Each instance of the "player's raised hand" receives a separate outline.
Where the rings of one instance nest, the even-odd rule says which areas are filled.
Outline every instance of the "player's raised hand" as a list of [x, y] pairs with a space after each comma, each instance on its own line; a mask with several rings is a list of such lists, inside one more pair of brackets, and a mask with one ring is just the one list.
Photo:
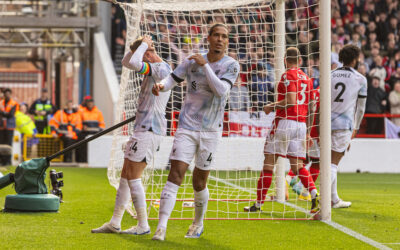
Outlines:
[[152, 91], [152, 93], [156, 96], [158, 96], [160, 91], [161, 90], [165, 87], [164, 86], [163, 84], [157, 84], [157, 83], [153, 86]]
[[207, 63], [203, 56], [200, 54], [195, 54], [189, 57], [190, 60], [195, 60], [195, 61], [198, 65], [203, 66]]
[[153, 46], [153, 42], [151, 37], [148, 35], [144, 35], [142, 41], [143, 43], [147, 43], [147, 44], [149, 48]]

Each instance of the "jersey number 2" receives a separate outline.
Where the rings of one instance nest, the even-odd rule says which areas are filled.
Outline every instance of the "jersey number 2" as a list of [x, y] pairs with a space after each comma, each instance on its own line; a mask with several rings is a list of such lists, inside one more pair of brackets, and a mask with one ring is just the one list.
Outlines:
[[340, 97], [343, 95], [346, 88], [346, 85], [344, 83], [340, 82], [339, 82], [335, 85], [335, 89], [338, 89], [339, 87], [341, 88], [339, 93], [335, 99], [334, 102], [342, 102], [345, 100]]

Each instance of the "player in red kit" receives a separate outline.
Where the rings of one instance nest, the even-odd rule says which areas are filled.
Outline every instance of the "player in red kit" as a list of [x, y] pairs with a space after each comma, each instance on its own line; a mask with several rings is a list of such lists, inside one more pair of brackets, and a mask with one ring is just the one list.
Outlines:
[[311, 212], [317, 212], [319, 208], [318, 195], [314, 182], [303, 162], [306, 158], [306, 142], [310, 137], [311, 124], [313, 120], [312, 113], [312, 107], [313, 103], [311, 94], [312, 86], [310, 78], [298, 67], [301, 63], [300, 53], [297, 48], [291, 47], [286, 50], [285, 62], [287, 70], [282, 76], [277, 88], [278, 94], [277, 102], [264, 106], [264, 112], [267, 114], [275, 110], [276, 114], [273, 127], [267, 136], [264, 151], [264, 165], [259, 178], [257, 188], [257, 200], [254, 205], [245, 209], [246, 211], [255, 212], [260, 210], [272, 181], [272, 177], [277, 157], [286, 157], [289, 159], [291, 168], [294, 174], [298, 175], [301, 181], [311, 194], [312, 200]]
[[[314, 121], [312, 126], [310, 135], [312, 139], [312, 145], [308, 149], [308, 159], [311, 164], [309, 171], [312, 178], [315, 184], [320, 172], [319, 160], [320, 156], [319, 137], [319, 118], [320, 96], [320, 87], [312, 90], [311, 94], [313, 99], [315, 103], [315, 107], [313, 112], [314, 116]], [[307, 190], [303, 191], [303, 185], [298, 180], [296, 175], [290, 170], [286, 178], [288, 183], [299, 196], [299, 199], [305, 200], [309, 199], [310, 196]]]

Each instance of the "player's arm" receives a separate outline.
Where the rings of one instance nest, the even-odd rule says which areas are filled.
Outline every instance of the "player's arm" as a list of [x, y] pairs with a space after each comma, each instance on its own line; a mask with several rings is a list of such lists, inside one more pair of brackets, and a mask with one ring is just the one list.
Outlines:
[[133, 54], [133, 52], [132, 51], [128, 51], [124, 56], [121, 62], [123, 66], [132, 70], [134, 70], [134, 69], [129, 63], [130, 60]]
[[308, 147], [311, 147], [313, 144], [312, 138], [311, 136], [311, 132], [314, 121], [315, 115], [315, 110], [316, 104], [315, 100], [311, 99], [310, 98], [308, 105], [308, 115], [306, 121], [307, 132], [306, 137]]
[[181, 82], [181, 79], [177, 80], [175, 80], [176, 77], [173, 72], [168, 77], [159, 83], [154, 84], [153, 88], [152, 89], [152, 93], [156, 96], [160, 95], [159, 94], [159, 92], [166, 92], [170, 90], [176, 85]]
[[366, 96], [363, 96], [359, 95], [357, 101], [357, 103], [355, 115], [355, 124], [352, 137], [353, 138], [356, 136], [357, 132], [358, 131], [363, 117], [365, 112], [366, 102]]
[[134, 53], [131, 51], [127, 52], [122, 60], [122, 65], [132, 70], [134, 70], [142, 74], [151, 74], [151, 69], [149, 64], [145, 62], [143, 62], [143, 58], [144, 54], [152, 43], [152, 41], [150, 37], [145, 35], [140, 46], [136, 49]]
[[352, 138], [353, 138], [356, 136], [357, 132], [358, 131], [363, 117], [365, 112], [366, 107], [367, 91], [367, 80], [365, 79], [363, 79], [363, 83], [361, 88], [358, 94], [356, 109], [355, 114], [354, 124], [354, 128]]
[[183, 82], [186, 76], [186, 72], [187, 68], [189, 65], [189, 60], [185, 59], [170, 75], [163, 80], [162, 79], [161, 83], [154, 84], [152, 91], [154, 95], [158, 96], [160, 91], [162, 92], [166, 92], [170, 90], [175, 86], [180, 83]]
[[311, 131], [314, 121], [316, 110], [316, 102], [312, 96], [310, 92], [310, 96], [308, 104], [308, 115], [306, 121], [307, 131], [307, 135], [310, 135]]
[[286, 97], [280, 101], [275, 102], [267, 105], [263, 108], [265, 113], [268, 114], [273, 111], [278, 110], [282, 110], [287, 109], [295, 105], [296, 103], [296, 92], [288, 92], [286, 95]]
[[194, 60], [198, 65], [202, 66], [206, 76], [208, 85], [216, 96], [221, 97], [227, 94], [232, 87], [233, 83], [237, 79], [239, 72], [237, 62], [233, 63], [229, 66], [227, 70], [227, 74], [224, 74], [220, 80], [211, 68], [202, 55], [196, 54], [188, 58]]

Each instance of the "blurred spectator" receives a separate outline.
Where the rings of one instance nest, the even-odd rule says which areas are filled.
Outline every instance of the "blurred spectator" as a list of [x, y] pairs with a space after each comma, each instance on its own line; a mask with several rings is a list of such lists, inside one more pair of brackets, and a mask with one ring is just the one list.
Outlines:
[[349, 43], [354, 45], [360, 48], [361, 48], [361, 44], [360, 35], [357, 33], [353, 33], [351, 37], [352, 37], [351, 41]]
[[[12, 91], [8, 87], [4, 91], [4, 99], [0, 103], [0, 115], [1, 119], [0, 130], [0, 144], [4, 144], [12, 146], [14, 132], [16, 125], [15, 114], [19, 109], [19, 104], [11, 98]], [[1, 155], [3, 165], [11, 165], [11, 154], [9, 155]]]
[[[386, 101], [387, 96], [385, 91], [381, 89], [380, 84], [380, 78], [375, 76], [372, 79], [371, 83], [368, 87], [367, 99], [366, 106], [366, 114], [380, 114], [384, 113], [387, 103], [387, 99]], [[383, 127], [383, 118], [367, 118], [367, 134], [381, 134]]]
[[261, 64], [257, 64], [257, 69], [256, 73], [252, 75], [251, 92], [252, 90], [252, 102], [255, 104], [253, 105], [259, 109], [256, 110], [262, 110], [263, 106], [265, 106], [266, 105], [268, 101], [273, 101], [273, 96], [272, 94], [274, 90], [273, 86], [273, 82], [269, 81], [267, 74], [263, 65]]
[[[395, 82], [394, 86], [393, 91], [391, 91], [389, 95], [390, 109], [391, 114], [400, 114], [400, 80], [399, 80]], [[398, 126], [400, 126], [400, 118], [392, 118], [393, 123], [397, 125]]]
[[[82, 122], [82, 130], [79, 135], [79, 139], [81, 140], [85, 139], [86, 136], [94, 134], [101, 131], [105, 129], [105, 125], [103, 115], [101, 111], [94, 105], [94, 99], [86, 99], [86, 107], [84, 107], [80, 113]], [[77, 149], [77, 162], [87, 162], [87, 144], [85, 144]]]
[[[27, 114], [28, 110], [28, 106], [26, 103], [22, 103], [19, 105], [19, 109], [20, 110], [15, 113], [16, 123], [16, 129], [20, 134], [21, 132], [21, 137], [22, 139], [24, 135], [31, 136], [35, 136], [38, 132], [36, 128], [35, 124], [31, 117]], [[37, 152], [38, 154], [38, 149], [39, 139], [37, 138], [30, 138], [28, 137], [26, 142], [27, 144], [27, 148], [30, 148], [31, 156], [36, 157], [38, 157]], [[23, 152], [23, 150], [25, 141], [23, 140], [21, 146]], [[40, 147], [39, 150], [41, 150]]]
[[27, 113], [28, 109], [28, 105], [25, 103], [21, 103], [19, 106], [19, 110], [15, 113], [16, 123], [16, 130], [22, 134], [20, 135], [26, 135], [31, 136], [37, 134], [38, 132], [34, 122], [31, 118]]
[[384, 79], [386, 78], [386, 70], [382, 65], [382, 57], [379, 55], [374, 58], [374, 63], [370, 72], [369, 71], [369, 76], [379, 79], [379, 87], [383, 90], [385, 91], [385, 83]]
[[233, 86], [230, 92], [229, 97], [229, 109], [232, 111], [251, 111], [251, 107], [248, 89], [245, 83], [244, 84], [239, 76], [236, 82]]
[[392, 74], [388, 82], [390, 86], [391, 89], [394, 89], [394, 84], [398, 81], [400, 81], [400, 65], [398, 65], [395, 72]]
[[54, 113], [55, 109], [48, 96], [48, 90], [44, 87], [41, 92], [41, 97], [33, 102], [29, 109], [29, 113], [33, 115], [36, 127], [39, 134], [50, 134], [51, 131], [48, 123], [51, 115]]
[[[67, 147], [78, 141], [78, 135], [82, 129], [82, 124], [81, 117], [77, 110], [78, 109], [73, 108], [73, 102], [68, 100], [66, 107], [57, 111], [52, 118], [49, 123], [51, 127], [51, 132], [54, 137], [60, 137], [64, 144], [64, 148]], [[71, 151], [64, 154], [64, 162], [72, 162], [72, 153]]]
[[88, 95], [84, 97], [81, 103], [81, 104], [78, 105], [78, 112], [83, 112], [87, 106], [87, 101], [92, 99], [93, 98], [89, 95]]
[[363, 76], [367, 77], [367, 72], [366, 65], [364, 64], [360, 64], [358, 67], [358, 72], [362, 74]]
[[111, 55], [113, 60], [115, 60], [116, 50], [118, 45], [120, 46], [124, 46], [125, 42], [126, 34], [126, 23], [125, 16], [123, 10], [118, 6], [120, 5], [115, 5], [113, 4], [111, 8], [112, 14], [112, 18], [111, 37], [112, 41], [111, 46]]

